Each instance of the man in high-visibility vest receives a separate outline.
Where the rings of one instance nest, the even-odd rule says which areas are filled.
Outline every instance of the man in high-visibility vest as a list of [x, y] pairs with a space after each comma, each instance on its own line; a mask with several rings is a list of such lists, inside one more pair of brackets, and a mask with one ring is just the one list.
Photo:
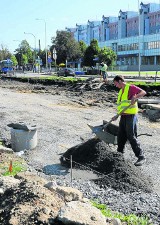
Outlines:
[[[124, 149], [127, 139], [130, 143], [132, 148], [135, 155], [138, 159], [134, 164], [136, 166], [141, 166], [145, 161], [145, 159], [143, 151], [137, 139], [137, 118], [138, 108], [137, 99], [143, 97], [146, 93], [145, 91], [138, 87], [134, 85], [127, 84], [122, 76], [115, 76], [113, 80], [115, 86], [120, 89], [118, 96], [117, 105], [118, 114], [126, 107], [130, 105], [131, 105], [128, 109], [121, 114], [120, 123], [119, 121], [118, 142], [118, 146], [117, 151], [121, 153], [124, 153]], [[116, 120], [117, 118], [116, 116], [111, 119]]]
[[101, 69], [100, 69], [102, 77], [103, 77], [103, 82], [107, 83], [107, 79], [108, 75], [107, 72], [108, 66], [103, 62], [99, 65], [101, 65]]

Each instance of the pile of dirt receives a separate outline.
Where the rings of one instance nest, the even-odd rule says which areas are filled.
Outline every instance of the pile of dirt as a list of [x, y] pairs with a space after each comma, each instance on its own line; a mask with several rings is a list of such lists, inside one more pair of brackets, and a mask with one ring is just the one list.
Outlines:
[[109, 145], [98, 139], [92, 138], [94, 139], [90, 139], [84, 143], [80, 144], [69, 149], [64, 153], [60, 160], [62, 165], [67, 166], [65, 167], [70, 167], [70, 157], [72, 154], [73, 167], [82, 169], [84, 170], [89, 168], [95, 172], [96, 170], [99, 178], [93, 181], [101, 187], [106, 188], [110, 187], [116, 190], [120, 191], [124, 193], [129, 192], [129, 193], [141, 190], [145, 192], [151, 192], [151, 188], [152, 184], [149, 180], [149, 178], [142, 174], [139, 168], [135, 167], [131, 162], [125, 160], [122, 154], [111, 150]]
[[[17, 185], [11, 185], [12, 179], [12, 177], [8, 177], [8, 182], [11, 187], [6, 188], [5, 193], [1, 194], [0, 201], [0, 215], [0, 224], [6, 225], [13, 224], [11, 225], [26, 224], [30, 225], [41, 224], [61, 224], [57, 222], [53, 219], [57, 216], [59, 210], [64, 204], [64, 202], [56, 192], [52, 192], [43, 186], [43, 179], [36, 177], [38, 176], [33, 176], [33, 178], [17, 180]], [[4, 187], [0, 180], [0, 186]], [[9, 178], [11, 179], [10, 182]]]

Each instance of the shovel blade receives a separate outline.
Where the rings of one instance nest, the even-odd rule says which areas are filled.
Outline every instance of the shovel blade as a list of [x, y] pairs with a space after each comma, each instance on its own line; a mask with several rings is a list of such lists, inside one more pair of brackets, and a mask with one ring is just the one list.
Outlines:
[[91, 132], [96, 134], [100, 132], [104, 132], [102, 131], [112, 122], [108, 122], [104, 124], [103, 125], [95, 126], [94, 127], [88, 124], [87, 124], [90, 128], [90, 129], [93, 131]]
[[99, 125], [101, 126], [94, 126], [94, 127], [88, 124], [87, 125], [89, 126], [93, 133], [97, 134], [98, 133], [102, 131], [103, 130], [103, 126]]
[[117, 144], [117, 137], [109, 133], [103, 129], [105, 127], [102, 125], [98, 126], [94, 126], [94, 127], [88, 124], [88, 125], [92, 131], [92, 132], [96, 134], [96, 135], [100, 140], [105, 142], [106, 143], [111, 143], [115, 145]]

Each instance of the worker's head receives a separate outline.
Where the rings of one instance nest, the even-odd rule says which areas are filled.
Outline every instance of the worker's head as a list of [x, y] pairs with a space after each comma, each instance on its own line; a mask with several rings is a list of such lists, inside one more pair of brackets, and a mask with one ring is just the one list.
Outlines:
[[100, 65], [103, 66], [104, 66], [104, 62], [101, 62]]
[[119, 88], [122, 88], [124, 84], [124, 78], [122, 76], [118, 75], [116, 75], [113, 80], [115, 86]]

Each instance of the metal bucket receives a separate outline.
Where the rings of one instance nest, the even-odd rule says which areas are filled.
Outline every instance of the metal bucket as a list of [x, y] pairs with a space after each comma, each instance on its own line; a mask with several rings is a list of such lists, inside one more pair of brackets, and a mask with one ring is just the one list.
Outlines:
[[27, 150], [34, 149], [37, 145], [37, 132], [36, 128], [35, 130], [29, 130], [29, 131], [17, 129], [11, 128], [11, 143], [12, 149], [16, 152]]

